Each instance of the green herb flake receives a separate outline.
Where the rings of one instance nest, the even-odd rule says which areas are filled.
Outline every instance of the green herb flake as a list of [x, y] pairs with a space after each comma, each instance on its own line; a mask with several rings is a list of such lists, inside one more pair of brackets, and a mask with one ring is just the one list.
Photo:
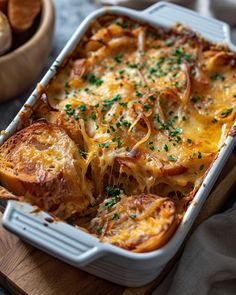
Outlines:
[[83, 76], [84, 79], [89, 81], [89, 83], [97, 86], [99, 86], [104, 82], [99, 78], [98, 78], [93, 74], [91, 74], [87, 76]]
[[118, 187], [114, 186], [106, 186], [105, 191], [109, 197], [118, 196], [120, 195], [121, 191], [122, 190]]
[[199, 169], [200, 169], [201, 172], [204, 168], [206, 166], [203, 164], [201, 164]]
[[139, 97], [143, 97], [143, 94], [141, 92], [137, 91], [136, 92], [136, 96]]
[[195, 103], [199, 102], [201, 98], [199, 97], [201, 96], [195, 96], [190, 98], [191, 102]]
[[230, 108], [225, 111], [221, 113], [221, 117], [224, 118], [231, 114], [233, 110], [233, 108]]
[[156, 98], [154, 95], [150, 95], [148, 98], [153, 102], [157, 99]]
[[92, 112], [90, 115], [91, 119], [96, 120], [97, 117], [95, 113]]
[[198, 152], [198, 159], [201, 159], [202, 158], [202, 154], [199, 150]]
[[165, 43], [168, 47], [173, 45], [174, 43], [175, 42], [171, 39], [167, 39]]
[[143, 107], [144, 111], [148, 111], [151, 107], [150, 106], [148, 103], [144, 103]]
[[127, 28], [128, 23], [127, 20], [125, 20], [122, 22], [121, 23], [119, 19], [116, 19], [114, 22], [115, 24], [123, 28], [123, 29]]
[[69, 82], [67, 82], [69, 81], [65, 82], [64, 86], [66, 87], [64, 88], [70, 88]]
[[130, 218], [134, 219], [138, 217], [137, 216], [136, 214], [130, 214]]
[[117, 148], [121, 148], [122, 146], [122, 142], [119, 138], [117, 141]]
[[111, 220], [114, 220], [119, 219], [119, 214], [116, 212], [112, 215]]
[[120, 102], [119, 105], [121, 105], [123, 107], [127, 107], [128, 103], [129, 102]]
[[129, 67], [132, 68], [137, 68], [139, 66], [136, 64], [129, 64]]
[[188, 138], [187, 141], [187, 142], [191, 144], [192, 142], [192, 140]]
[[224, 81], [225, 79], [225, 78], [222, 74], [218, 73], [215, 73], [211, 75], [210, 78], [211, 80], [215, 81], [219, 80], [217, 81]]
[[76, 107], [78, 108], [76, 109], [80, 110], [80, 111], [82, 114], [85, 113], [86, 109], [86, 106], [83, 104], [80, 105]]
[[179, 128], [175, 128], [175, 130], [174, 131], [170, 131], [169, 134], [169, 136], [173, 137], [177, 135], [183, 131]]
[[101, 234], [103, 230], [103, 227], [99, 226], [101, 227], [97, 227], [96, 232], [99, 234]]
[[129, 128], [130, 128], [131, 124], [132, 126], [131, 122], [130, 122], [126, 120], [122, 122], [123, 125]]
[[104, 148], [108, 148], [109, 147], [109, 143], [107, 142], [105, 143], [101, 143], [103, 144], [99, 143], [98, 146]]
[[119, 101], [121, 99], [121, 95], [119, 94], [117, 94], [113, 96], [112, 99], [108, 100], [104, 100], [103, 105], [104, 107], [108, 107], [113, 105], [114, 103]]
[[169, 149], [167, 144], [164, 144], [163, 148], [167, 153]]
[[176, 162], [178, 160], [171, 155], [168, 155], [168, 160], [171, 161]]
[[114, 56], [114, 60], [118, 63], [121, 63], [122, 61], [123, 54], [118, 54]]

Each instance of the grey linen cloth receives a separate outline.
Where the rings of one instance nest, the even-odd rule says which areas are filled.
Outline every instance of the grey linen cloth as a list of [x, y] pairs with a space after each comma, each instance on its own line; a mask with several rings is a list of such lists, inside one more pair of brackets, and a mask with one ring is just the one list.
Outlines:
[[163, 282], [151, 295], [236, 295], [236, 203], [233, 208], [223, 213], [213, 216], [201, 224], [193, 234], [189, 240], [185, 248], [181, 258], [178, 264], [167, 276]]

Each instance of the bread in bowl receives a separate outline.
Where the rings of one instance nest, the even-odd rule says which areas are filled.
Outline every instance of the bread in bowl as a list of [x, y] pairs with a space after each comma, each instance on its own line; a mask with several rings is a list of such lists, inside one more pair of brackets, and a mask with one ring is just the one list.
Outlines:
[[4, 13], [0, 11], [0, 55], [4, 54], [6, 52], [10, 49], [12, 42], [12, 33], [11, 28], [9, 24], [8, 20]]
[[14, 30], [19, 31], [24, 31], [30, 28], [32, 25], [35, 18], [39, 13], [41, 9], [41, 0], [9, 0], [8, 3], [8, 14], [11, 25]]

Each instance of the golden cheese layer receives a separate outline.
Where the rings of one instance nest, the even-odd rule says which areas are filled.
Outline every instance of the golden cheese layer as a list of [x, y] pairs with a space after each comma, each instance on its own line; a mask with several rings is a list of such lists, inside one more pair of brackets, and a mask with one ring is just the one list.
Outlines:
[[[178, 25], [168, 31], [135, 22], [126, 18], [107, 15], [100, 18], [93, 24], [75, 50], [59, 69], [57, 74], [44, 91], [42, 99], [33, 115], [34, 120], [43, 118], [66, 133], [69, 141], [73, 141], [77, 148], [79, 168], [77, 175], [78, 192], [74, 195], [77, 201], [88, 199], [87, 203], [83, 201], [83, 211], [64, 202], [64, 210], [56, 211], [57, 215], [64, 220], [85, 228], [102, 239], [126, 249], [138, 252], [150, 251], [159, 247], [170, 238], [202, 181], [203, 177], [222, 146], [236, 116], [236, 86], [235, 82], [236, 68], [236, 55], [225, 46], [212, 44], [190, 30]], [[41, 208], [46, 209], [45, 205], [41, 203]], [[36, 158], [37, 162], [44, 161]], [[48, 169], [45, 163], [44, 170]]]

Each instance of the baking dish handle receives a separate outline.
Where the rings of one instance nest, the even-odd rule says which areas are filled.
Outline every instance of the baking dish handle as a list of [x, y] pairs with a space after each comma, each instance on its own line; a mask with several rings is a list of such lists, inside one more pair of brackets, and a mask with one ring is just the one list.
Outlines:
[[202, 34], [206, 38], [214, 42], [230, 42], [230, 29], [229, 25], [223, 22], [209, 17], [205, 17], [191, 10], [171, 3], [165, 2], [159, 2], [142, 11], [142, 13], [148, 16], [150, 20], [153, 19], [153, 22], [164, 26], [169, 27], [178, 23], [182, 23], [188, 26], [194, 30]]
[[[104, 245], [99, 243], [98, 239], [91, 236], [91, 235], [79, 230], [78, 229], [63, 222], [57, 221], [52, 222], [53, 220], [49, 215], [42, 211], [32, 214], [33, 207], [25, 203], [20, 203], [12, 201], [9, 201], [6, 209], [4, 213], [2, 223], [5, 228], [18, 235], [21, 239], [38, 248], [60, 259], [78, 267], [82, 267], [104, 255]], [[60, 223], [60, 230], [58, 224], [58, 223]]]

